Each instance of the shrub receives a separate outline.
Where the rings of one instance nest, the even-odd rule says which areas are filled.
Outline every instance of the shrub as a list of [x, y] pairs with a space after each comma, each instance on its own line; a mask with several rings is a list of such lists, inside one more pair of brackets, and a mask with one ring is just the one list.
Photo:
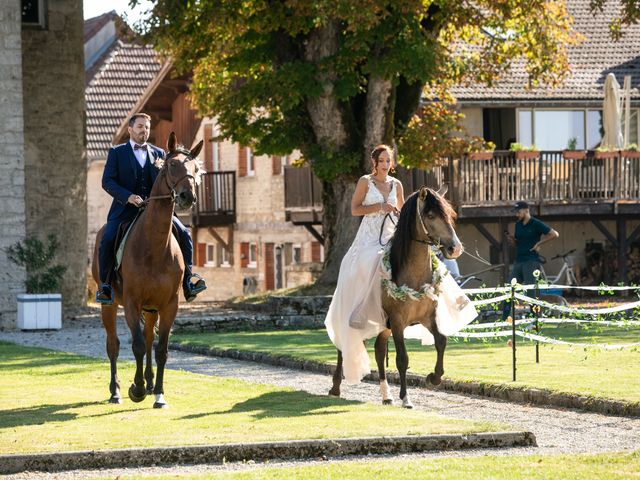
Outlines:
[[62, 276], [66, 270], [66, 266], [51, 264], [57, 252], [59, 245], [55, 235], [49, 235], [47, 241], [46, 246], [39, 238], [28, 238], [23, 242], [18, 242], [6, 249], [7, 256], [13, 263], [26, 269], [27, 277], [25, 285], [27, 293], [58, 293], [60, 290], [60, 285]]

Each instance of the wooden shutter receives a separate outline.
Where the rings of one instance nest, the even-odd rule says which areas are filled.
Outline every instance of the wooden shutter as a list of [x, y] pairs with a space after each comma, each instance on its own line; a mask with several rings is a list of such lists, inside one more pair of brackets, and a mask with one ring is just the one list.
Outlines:
[[321, 262], [321, 245], [318, 241], [313, 241], [311, 245], [311, 257], [312, 257], [311, 261], [317, 263]]
[[282, 170], [282, 157], [278, 156], [272, 156], [272, 174], [275, 175], [280, 175]]
[[247, 149], [245, 146], [239, 145], [238, 158], [238, 176], [243, 177], [247, 176], [248, 165], [247, 164], [248, 159], [247, 158]]
[[273, 290], [275, 287], [275, 280], [274, 247], [274, 243], [265, 243], [265, 288], [268, 290]]
[[209, 124], [204, 126], [204, 167], [206, 172], [213, 172], [213, 151], [214, 145], [211, 141], [212, 134], [213, 130], [211, 124]]
[[196, 246], [196, 260], [195, 262], [196, 266], [200, 267], [204, 266], [204, 265], [206, 261], [206, 244], [204, 243], [197, 243]]
[[243, 268], [247, 267], [249, 262], [249, 243], [247, 242], [241, 242], [240, 247], [240, 267]]

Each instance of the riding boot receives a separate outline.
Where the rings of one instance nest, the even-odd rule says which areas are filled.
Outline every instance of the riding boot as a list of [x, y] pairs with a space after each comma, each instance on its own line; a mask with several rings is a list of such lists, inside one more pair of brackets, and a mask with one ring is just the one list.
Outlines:
[[200, 275], [192, 273], [191, 268], [185, 268], [185, 272], [183, 280], [183, 291], [186, 302], [192, 302], [196, 298], [198, 294], [205, 290], [207, 287], [204, 279]]

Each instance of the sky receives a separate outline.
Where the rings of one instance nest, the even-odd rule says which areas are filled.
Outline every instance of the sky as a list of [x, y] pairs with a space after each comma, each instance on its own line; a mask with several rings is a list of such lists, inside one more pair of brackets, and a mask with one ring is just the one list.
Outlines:
[[142, 0], [135, 10], [132, 10], [129, 6], [129, 0], [83, 0], [84, 18], [86, 19], [101, 15], [102, 14], [114, 10], [120, 15], [127, 14], [127, 18], [130, 25], [136, 22], [141, 16], [153, 3], [147, 0]]

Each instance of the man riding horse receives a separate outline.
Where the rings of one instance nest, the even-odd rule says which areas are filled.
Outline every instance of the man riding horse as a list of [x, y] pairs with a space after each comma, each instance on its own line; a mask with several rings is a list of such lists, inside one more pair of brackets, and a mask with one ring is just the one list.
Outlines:
[[[143, 113], [135, 113], [129, 120], [128, 130], [130, 137], [129, 142], [112, 147], [109, 151], [102, 179], [102, 188], [114, 198], [108, 216], [107, 222], [99, 249], [100, 288], [96, 294], [96, 302], [104, 304], [113, 304], [113, 295], [111, 281], [114, 265], [114, 250], [117, 232], [120, 225], [133, 219], [144, 202], [149, 196], [155, 180], [160, 170], [155, 164], [156, 160], [165, 158], [165, 151], [147, 142], [150, 134], [150, 116]], [[193, 301], [199, 293], [207, 288], [204, 279], [192, 272], [193, 245], [189, 232], [174, 214], [173, 224], [178, 233], [178, 240], [185, 264], [183, 283], [183, 293], [187, 302]]]

